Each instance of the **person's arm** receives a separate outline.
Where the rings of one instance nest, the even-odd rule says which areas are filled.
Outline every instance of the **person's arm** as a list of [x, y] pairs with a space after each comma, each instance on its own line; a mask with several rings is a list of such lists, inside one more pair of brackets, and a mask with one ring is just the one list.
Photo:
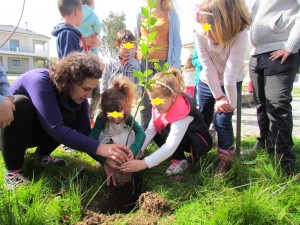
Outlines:
[[243, 69], [245, 64], [244, 62], [247, 51], [248, 36], [246, 30], [244, 30], [236, 35], [236, 36], [231, 47], [229, 56], [227, 60], [224, 72], [224, 87], [227, 99], [229, 104], [232, 109], [236, 108], [237, 102], [237, 88], [236, 90], [237, 77], [241, 75], [240, 73], [244, 73]]
[[198, 58], [202, 65], [202, 70], [200, 74], [200, 80], [204, 81], [209, 87], [215, 99], [217, 99], [224, 95], [223, 94], [223, 93], [219, 79], [217, 70], [212, 60], [208, 48], [207, 50], [207, 45], [205, 36], [203, 32], [199, 29], [194, 32], [197, 49]]
[[144, 131], [142, 127], [135, 121], [132, 115], [131, 114], [129, 118], [126, 122], [127, 125], [131, 127], [133, 121], [133, 130], [135, 134], [135, 139], [134, 143], [130, 146], [130, 149], [133, 153], [135, 157], [141, 148], [144, 142], [146, 136]]
[[[102, 130], [104, 130], [105, 126], [105, 121], [101, 120], [99, 116], [96, 119], [95, 125], [94, 126], [89, 136], [90, 137], [96, 140], [99, 140], [99, 136], [100, 136]], [[102, 164], [103, 166], [106, 162], [106, 158], [96, 154], [90, 154], [91, 157]]]
[[100, 21], [98, 16], [94, 13], [93, 15], [93, 19], [94, 23], [92, 26], [95, 33], [100, 34], [100, 33], [102, 29], [102, 23]]
[[172, 40], [170, 40], [174, 43], [169, 43], [169, 51], [171, 51], [171, 60], [169, 63], [171, 64], [168, 66], [176, 67], [174, 68], [180, 69], [181, 67], [181, 59], [180, 61], [182, 45], [180, 34], [180, 23], [179, 18], [176, 12], [175, 11], [171, 11], [173, 12], [170, 12], [170, 23], [171, 29], [168, 29], [173, 33], [168, 35], [171, 37], [172, 35]]
[[179, 121], [177, 121], [171, 124], [171, 129], [165, 144], [162, 145], [159, 149], [143, 160], [133, 160], [126, 162], [121, 165], [120, 170], [124, 172], [137, 172], [143, 170], [147, 168], [151, 168], [159, 164], [171, 156], [176, 150], [185, 134], [190, 123], [193, 119], [193, 117], [189, 116]]
[[108, 60], [105, 64], [105, 66], [103, 74], [101, 81], [100, 94], [102, 94], [107, 88], [108, 90], [108, 83], [111, 75], [111, 71], [112, 65], [111, 60]]

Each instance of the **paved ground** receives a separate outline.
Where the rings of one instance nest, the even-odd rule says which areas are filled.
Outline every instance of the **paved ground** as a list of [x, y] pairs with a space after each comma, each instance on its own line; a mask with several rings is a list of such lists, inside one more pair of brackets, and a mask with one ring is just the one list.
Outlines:
[[[251, 108], [247, 107], [242, 107], [241, 126], [241, 137], [244, 138], [250, 136], [259, 136], [259, 130], [257, 122], [256, 113], [256, 108], [252, 106]], [[294, 136], [300, 139], [300, 97], [299, 95], [294, 97], [292, 104], [293, 108], [293, 115], [294, 121], [293, 119], [294, 124], [293, 133]], [[233, 119], [234, 121], [234, 130], [236, 126], [236, 114]]]

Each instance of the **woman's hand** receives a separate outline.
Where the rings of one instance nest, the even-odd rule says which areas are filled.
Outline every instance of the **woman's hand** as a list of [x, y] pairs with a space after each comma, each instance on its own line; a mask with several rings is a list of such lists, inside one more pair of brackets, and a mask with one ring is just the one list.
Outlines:
[[229, 113], [233, 111], [235, 109], [233, 108], [229, 105], [229, 102], [226, 96], [224, 96], [220, 98], [216, 101], [215, 105], [214, 109], [215, 107], [215, 112], [217, 113], [221, 113], [221, 112], [225, 113]]
[[129, 160], [130, 160], [132, 152], [131, 151], [128, 147], [122, 145], [116, 144], [100, 144], [97, 149], [96, 154], [104, 157], [108, 159], [111, 159], [115, 161], [117, 163], [115, 164], [120, 164]]
[[111, 180], [113, 184], [113, 186], [115, 186], [118, 184], [116, 182], [114, 172], [115, 174], [115, 169], [109, 165], [108, 161], [110, 160], [108, 159], [107, 159], [105, 164], [104, 165], [104, 169], [106, 173], [107, 177], [107, 186], [110, 186]]
[[5, 128], [3, 127], [9, 126], [14, 119], [13, 115], [13, 111], [15, 111], [15, 106], [12, 99], [10, 98], [6, 96], [7, 97], [3, 97], [3, 100], [1, 104], [0, 105], [0, 128]]
[[281, 64], [283, 64], [291, 53], [286, 51], [287, 50], [281, 49], [276, 51], [275, 51], [270, 54], [271, 55], [270, 58], [273, 62], [274, 61], [279, 58], [282, 57], [281, 62]]
[[144, 160], [132, 160], [121, 164], [120, 169], [123, 172], [137, 172], [145, 169], [148, 168], [148, 167]]

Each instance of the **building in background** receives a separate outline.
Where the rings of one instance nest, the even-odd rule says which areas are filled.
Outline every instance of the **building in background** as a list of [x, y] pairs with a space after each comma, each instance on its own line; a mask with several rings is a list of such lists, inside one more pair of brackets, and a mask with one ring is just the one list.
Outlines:
[[[10, 38], [10, 36], [16, 28], [11, 25], [0, 25], [0, 47], [0, 62], [3, 66], [7, 73], [14, 74], [20, 74], [32, 69], [37, 68], [47, 68], [49, 64], [50, 60], [49, 44], [51, 38], [46, 36], [27, 29], [17, 28], [13, 35]], [[3, 46], [3, 44], [9, 37], [9, 39]]]

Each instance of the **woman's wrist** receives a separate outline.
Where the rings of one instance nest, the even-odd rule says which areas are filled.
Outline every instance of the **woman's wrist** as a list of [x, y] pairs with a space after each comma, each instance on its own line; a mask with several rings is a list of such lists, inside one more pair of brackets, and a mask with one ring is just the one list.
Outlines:
[[221, 100], [222, 99], [226, 97], [223, 95], [222, 96], [215, 99], [217, 101]]

